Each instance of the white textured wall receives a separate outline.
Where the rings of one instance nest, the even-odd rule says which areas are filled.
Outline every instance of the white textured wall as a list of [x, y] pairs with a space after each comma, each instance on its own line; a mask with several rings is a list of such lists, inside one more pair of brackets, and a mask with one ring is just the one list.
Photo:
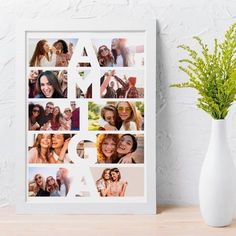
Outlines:
[[[41, 19], [54, 18], [50, 20], [77, 18], [93, 18], [118, 17], [156, 18], [158, 22], [158, 29], [160, 33], [157, 39], [157, 53], [158, 65], [157, 84], [158, 88], [157, 97], [158, 111], [157, 122], [158, 126], [157, 139], [157, 203], [192, 204], [198, 204], [198, 178], [205, 152], [208, 144], [211, 120], [205, 113], [195, 107], [196, 93], [190, 90], [168, 88], [170, 83], [182, 81], [187, 78], [178, 69], [178, 60], [186, 54], [175, 47], [181, 43], [193, 45], [192, 36], [197, 35], [208, 43], [212, 42], [213, 37], [222, 38], [224, 32], [227, 27], [236, 21], [236, 0], [152, 0], [148, 1], [140, 0], [46, 0], [35, 1], [31, 0], [20, 1], [0, 0], [0, 119], [0, 129], [1, 133], [0, 150], [0, 204], [10, 203], [14, 205], [16, 194], [14, 184], [14, 171], [16, 158], [25, 158], [19, 155], [14, 147], [14, 141], [17, 141], [17, 136], [14, 131], [15, 119], [14, 107], [18, 104], [15, 95], [15, 81], [26, 79], [15, 76], [15, 48], [17, 44], [15, 37], [15, 23], [19, 18], [26, 19]], [[228, 117], [228, 136], [233, 155], [236, 160], [236, 109], [234, 105]]]

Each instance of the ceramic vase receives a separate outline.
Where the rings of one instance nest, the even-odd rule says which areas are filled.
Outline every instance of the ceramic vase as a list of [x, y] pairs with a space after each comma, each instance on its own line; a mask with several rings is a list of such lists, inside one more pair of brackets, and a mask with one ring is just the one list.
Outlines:
[[236, 199], [236, 170], [227, 141], [226, 130], [226, 120], [216, 120], [212, 119], [212, 126], [210, 140], [208, 148], [202, 168], [200, 176], [199, 185], [199, 194], [200, 210], [203, 218], [206, 224], [210, 226], [219, 227], [230, 225], [234, 216]]

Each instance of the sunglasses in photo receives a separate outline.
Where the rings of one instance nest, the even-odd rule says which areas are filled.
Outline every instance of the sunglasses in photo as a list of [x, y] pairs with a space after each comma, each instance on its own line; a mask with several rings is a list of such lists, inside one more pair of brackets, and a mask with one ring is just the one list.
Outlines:
[[102, 48], [101, 47], [100, 52], [106, 51], [109, 51], [109, 49], [107, 48]]
[[124, 112], [131, 112], [132, 109], [129, 107], [119, 107], [117, 108], [118, 112], [126, 111]]
[[49, 178], [48, 177], [47, 182], [54, 180], [53, 178]]
[[36, 113], [36, 112], [39, 113], [40, 113], [40, 110], [36, 109], [31, 110]]
[[35, 178], [35, 181], [42, 179], [42, 176], [39, 176]]
[[54, 107], [46, 105], [46, 109], [47, 108], [52, 110]]

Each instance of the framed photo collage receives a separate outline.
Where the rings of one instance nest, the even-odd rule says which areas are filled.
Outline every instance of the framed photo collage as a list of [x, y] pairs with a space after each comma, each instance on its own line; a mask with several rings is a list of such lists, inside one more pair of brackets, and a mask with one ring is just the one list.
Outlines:
[[[150, 25], [144, 23], [131, 25], [123, 23], [95, 23], [88, 21], [75, 20], [70, 22], [57, 25], [39, 22], [31, 24], [24, 22], [18, 28], [18, 37], [23, 46], [19, 48], [18, 54], [17, 71], [22, 81], [17, 86], [19, 102], [24, 108], [26, 113], [18, 115], [18, 121], [21, 125], [17, 132], [21, 135], [22, 140], [18, 145], [21, 157], [17, 171], [22, 176], [19, 180], [19, 190], [21, 194], [18, 200], [18, 213], [74, 213], [78, 214], [91, 213], [156, 213], [155, 200], [155, 173], [155, 136], [150, 132], [155, 128], [155, 124], [149, 127], [150, 123], [155, 121], [155, 114], [150, 115], [149, 108], [155, 106], [155, 69], [151, 69], [156, 57], [149, 54], [155, 49], [155, 29], [155, 21]], [[152, 135], [154, 140], [149, 141]]]

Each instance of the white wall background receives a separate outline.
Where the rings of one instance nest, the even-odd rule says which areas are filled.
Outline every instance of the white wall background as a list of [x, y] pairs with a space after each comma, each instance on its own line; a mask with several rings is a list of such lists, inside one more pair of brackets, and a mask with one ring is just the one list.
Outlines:
[[[158, 121], [157, 142], [157, 201], [160, 205], [164, 203], [173, 204], [198, 204], [198, 181], [200, 170], [208, 144], [211, 120], [209, 116], [195, 107], [195, 103], [197, 94], [191, 90], [169, 88], [170, 83], [183, 81], [187, 78], [178, 68], [178, 60], [187, 55], [176, 46], [183, 43], [196, 47], [191, 38], [195, 35], [199, 36], [207, 43], [212, 43], [214, 37], [221, 39], [227, 27], [236, 21], [236, 0], [230, 0], [145, 0], [54, 0], [24, 0], [20, 1], [8, 0], [0, 0], [0, 120], [0, 204], [14, 204], [17, 195], [14, 184], [14, 171], [16, 158], [25, 158], [18, 155], [13, 143], [17, 140], [17, 135], [14, 131], [15, 121], [15, 114], [14, 110], [18, 100], [15, 95], [15, 81], [26, 79], [15, 76], [15, 49], [17, 45], [15, 34], [15, 24], [18, 19], [43, 19], [54, 18], [51, 20], [77, 18], [93, 18], [100, 19], [105, 17], [130, 18], [136, 17], [141, 19], [145, 17], [158, 20], [157, 55], [158, 62], [157, 87]], [[228, 136], [233, 155], [236, 161], [236, 109], [234, 104], [228, 117]]]

